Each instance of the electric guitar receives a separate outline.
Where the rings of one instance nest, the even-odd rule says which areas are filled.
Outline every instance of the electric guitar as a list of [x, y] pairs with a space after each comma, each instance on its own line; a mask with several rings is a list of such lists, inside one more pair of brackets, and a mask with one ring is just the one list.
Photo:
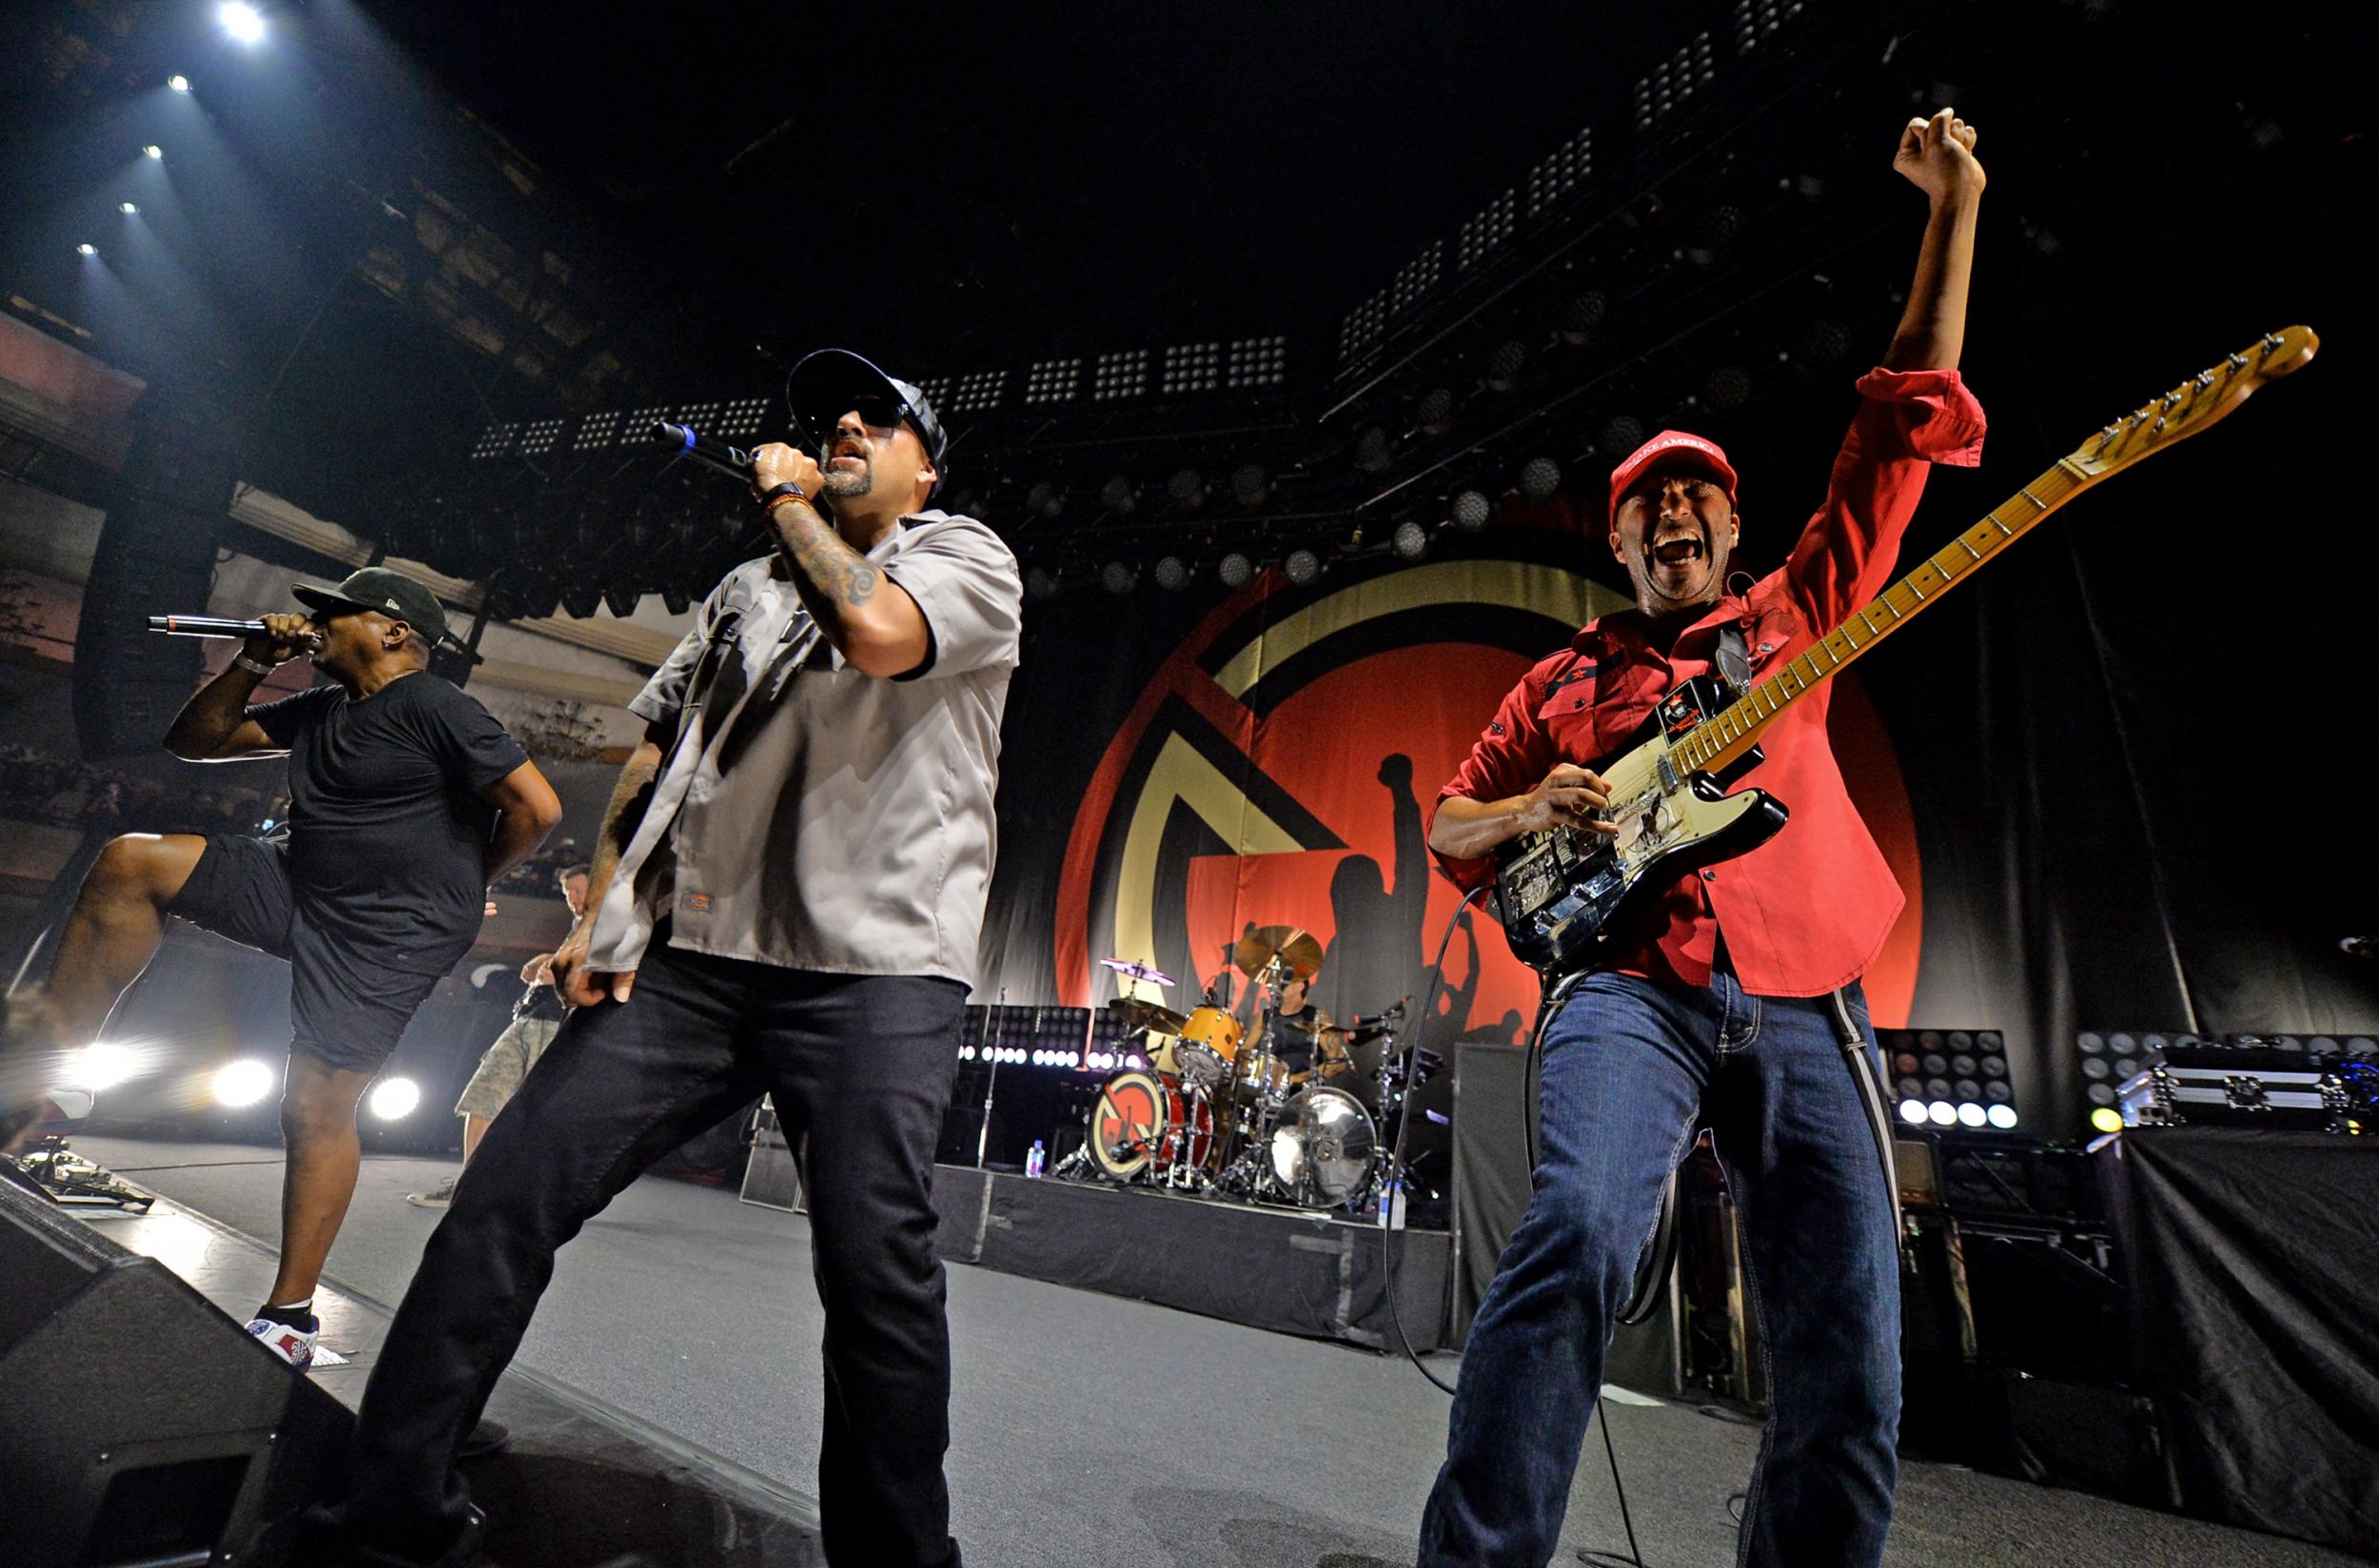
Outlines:
[[1713, 863], [1741, 855], [1774, 836], [1788, 820], [1787, 806], [1761, 790], [1727, 788], [1762, 760], [1758, 737], [1792, 705], [1917, 615], [2046, 517], [2112, 475], [2213, 424], [2263, 383], [2291, 374], [2313, 357], [2319, 339], [2301, 324], [2269, 335], [2098, 432], [1751, 690], [1736, 696], [1708, 676], [1681, 684], [1667, 696], [1620, 753], [1592, 766], [1612, 787], [1602, 819], [1618, 827], [1616, 837], [1575, 826], [1524, 834], [1498, 849], [1494, 906], [1514, 954], [1548, 977], [1597, 963], [1612, 933], [1643, 898]]

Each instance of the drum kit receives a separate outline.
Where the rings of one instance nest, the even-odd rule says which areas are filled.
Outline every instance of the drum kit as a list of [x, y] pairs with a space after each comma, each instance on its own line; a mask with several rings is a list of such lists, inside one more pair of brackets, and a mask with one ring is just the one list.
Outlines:
[[[1401, 1111], [1407, 1069], [1395, 1046], [1404, 1004], [1350, 1029], [1334, 1028], [1315, 1013], [1282, 1018], [1268, 1006], [1294, 981], [1310, 981], [1322, 967], [1323, 947], [1310, 933], [1290, 925], [1250, 930], [1231, 950], [1231, 965], [1261, 990], [1267, 1003], [1255, 1033], [1210, 995], [1186, 1014], [1136, 991], [1176, 984], [1146, 962], [1101, 959], [1135, 993], [1115, 997], [1109, 1008], [1142, 1036], [1138, 1050], [1149, 1066], [1119, 1072], [1104, 1085], [1086, 1117], [1084, 1143], [1054, 1173], [1315, 1209], [1363, 1209], [1387, 1184], [1393, 1120]], [[1377, 1046], [1377, 1069], [1362, 1072], [1355, 1052]]]

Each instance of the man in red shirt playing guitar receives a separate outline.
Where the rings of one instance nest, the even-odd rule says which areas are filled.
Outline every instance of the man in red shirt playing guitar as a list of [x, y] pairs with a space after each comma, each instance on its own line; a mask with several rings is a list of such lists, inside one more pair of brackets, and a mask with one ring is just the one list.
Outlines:
[[[1448, 1453], [1424, 1515], [1423, 1564], [1544, 1565], [1553, 1557], [1616, 1315], [1624, 1304], [1667, 1178], [1706, 1122], [1741, 1217], [1768, 1367], [1768, 1421], [1745, 1508], [1739, 1560], [1765, 1568], [1877, 1564], [1890, 1522], [1899, 1395], [1897, 1236], [1874, 1106], [1843, 1049], [1845, 1018], [1875, 1050], [1858, 978], [1880, 950], [1903, 898], [1847, 794], [1826, 737], [1823, 690], [1779, 717], [1762, 738], [1767, 759], [1747, 776], [1790, 810], [1783, 829], [1756, 850], [1676, 881], [1623, 916], [1588, 973], [1561, 991], [1543, 1029], [1542, 1138], [1533, 1199], [1471, 1329], [1451, 1416]], [[1906, 310], [1881, 366], [1857, 382], [1862, 399], [1819, 509], [1780, 569], [1736, 596], [1726, 569], [1740, 529], [1735, 471], [1712, 441], [1665, 431], [1622, 461], [1612, 477], [1609, 543], [1636, 587], [1636, 608], [1600, 618], [1514, 688], [1437, 804], [1428, 844], [1449, 876], [1472, 889], [1493, 877], [1492, 853], [1524, 834], [1567, 825], [1603, 831], [1612, 784], [1586, 764], [1618, 752], [1676, 686], [1741, 657], [1755, 681], [1784, 668], [1885, 586], [1931, 463], [1977, 461], [1984, 416], [1957, 373], [1982, 173], [1973, 127], [1947, 109], [1904, 127], [1893, 166], [1929, 197], [1931, 213]]]

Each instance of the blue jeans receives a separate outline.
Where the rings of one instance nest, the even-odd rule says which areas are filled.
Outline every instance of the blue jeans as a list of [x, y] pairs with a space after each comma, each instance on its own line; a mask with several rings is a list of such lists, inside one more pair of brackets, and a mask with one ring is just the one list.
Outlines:
[[[1653, 1226], [1664, 1181], [1688, 1149], [1699, 1119], [1710, 1125], [1744, 1233], [1752, 1300], [1767, 1359], [1768, 1416], [1746, 1505], [1738, 1561], [1764, 1568], [1878, 1564], [1890, 1520], [1899, 1400], [1897, 1256], [1885, 1177], [1864, 1106], [1824, 999], [1750, 996], [1723, 970], [1706, 988], [1687, 989], [1605, 972], [1587, 977], [1545, 1032], [1541, 1097], [1542, 1138], [1531, 1200], [1471, 1329], [1451, 1410], [1448, 1454], [1424, 1513], [1421, 1563], [1542, 1567], [1555, 1551], [1583, 1439], [1601, 1386], [1605, 1349]], [[1875, 1051], [1862, 995], [1853, 987], [1851, 1009]]]

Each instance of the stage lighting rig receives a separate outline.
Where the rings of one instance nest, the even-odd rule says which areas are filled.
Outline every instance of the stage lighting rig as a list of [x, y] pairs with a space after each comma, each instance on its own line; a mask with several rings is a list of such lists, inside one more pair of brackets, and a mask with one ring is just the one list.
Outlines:
[[126, 215], [136, 215], [139, 209], [136, 204], [128, 200], [119, 204], [119, 211]]
[[154, 144], [147, 144], [143, 147], [142, 150], [145, 157], [149, 160], [154, 161], [163, 160], [163, 150], [160, 145]]
[[1111, 559], [1101, 568], [1099, 578], [1102, 588], [1111, 595], [1122, 596], [1130, 594], [1136, 585], [1138, 575], [1137, 568], [1118, 559]]
[[1138, 492], [1128, 476], [1115, 473], [1105, 481], [1100, 491], [1100, 504], [1109, 513], [1120, 516], [1128, 516], [1137, 510]]
[[1260, 464], [1251, 461], [1239, 464], [1231, 474], [1230, 484], [1233, 498], [1241, 506], [1252, 508], [1263, 505], [1270, 492], [1270, 479], [1266, 469]]
[[1217, 566], [1218, 578], [1227, 588], [1234, 590], [1244, 588], [1254, 578], [1255, 564], [1251, 558], [1243, 552], [1234, 551], [1223, 556]]
[[1489, 355], [1483, 379], [1486, 386], [1498, 392], [1508, 392], [1521, 370], [1524, 367], [1528, 357], [1526, 345], [1516, 340], [1504, 340]]
[[1416, 521], [1407, 520], [1398, 525], [1393, 537], [1393, 550], [1402, 559], [1414, 561], [1424, 559], [1428, 553], [1430, 542], [1430, 533]]
[[176, 73], [167, 78], [167, 86], [176, 93], [187, 94], [191, 91], [191, 85], [186, 76]]
[[1517, 486], [1523, 494], [1533, 500], [1548, 499], [1559, 489], [1562, 476], [1559, 464], [1549, 458], [1538, 457], [1525, 463], [1518, 474]]
[[1323, 560], [1312, 549], [1301, 547], [1289, 553], [1283, 564], [1283, 571], [1290, 583], [1299, 587], [1310, 586], [1323, 573]]
[[88, 242], [77, 244], [76, 249], [78, 254], [84, 257], [92, 257], [96, 255], [96, 247]]
[[270, 1063], [255, 1058], [241, 1058], [226, 1064], [211, 1076], [210, 1087], [215, 1103], [226, 1107], [240, 1108], [259, 1104], [271, 1094], [278, 1082], [278, 1073]]
[[1169, 554], [1158, 560], [1153, 571], [1154, 579], [1159, 587], [1169, 592], [1180, 592], [1189, 587], [1194, 577], [1194, 570], [1181, 556]]
[[367, 1098], [367, 1108], [375, 1118], [383, 1122], [397, 1121], [410, 1115], [422, 1101], [422, 1090], [416, 1082], [407, 1078], [396, 1077], [383, 1080], [373, 1087]]
[[1193, 467], [1184, 467], [1174, 472], [1168, 482], [1168, 496], [1174, 506], [1181, 511], [1193, 511], [1203, 505], [1207, 496], [1207, 489], [1201, 473]]
[[1491, 519], [1493, 508], [1489, 498], [1480, 490], [1470, 489], [1457, 495], [1451, 503], [1450, 519], [1461, 531], [1473, 534], [1483, 531]]

